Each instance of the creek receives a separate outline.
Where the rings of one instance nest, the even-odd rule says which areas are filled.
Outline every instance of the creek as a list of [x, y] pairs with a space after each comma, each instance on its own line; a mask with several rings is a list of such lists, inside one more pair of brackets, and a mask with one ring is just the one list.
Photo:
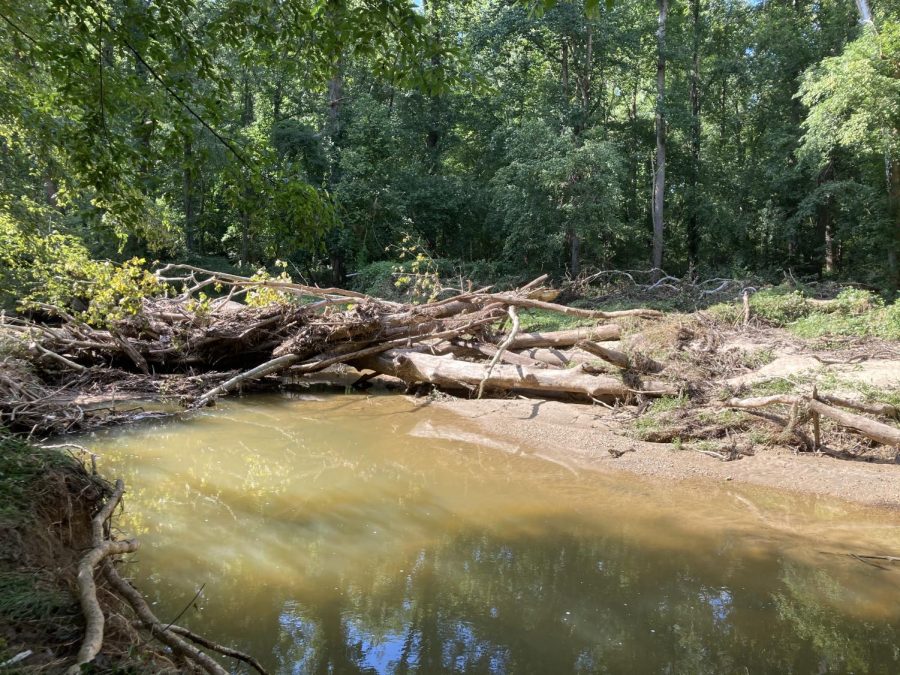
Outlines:
[[122, 570], [145, 593], [162, 621], [175, 620], [217, 641], [254, 654], [271, 671], [281, 673], [627, 673], [900, 672], [900, 565], [852, 558], [853, 553], [896, 553], [900, 548], [900, 518], [895, 514], [834, 501], [722, 483], [670, 483], [611, 473], [577, 471], [521, 453], [503, 452], [447, 409], [397, 396], [305, 394], [231, 398], [193, 416], [92, 433], [80, 441], [99, 454], [103, 475], [126, 480], [125, 514], [116, 519], [117, 528], [141, 539], [141, 549]]

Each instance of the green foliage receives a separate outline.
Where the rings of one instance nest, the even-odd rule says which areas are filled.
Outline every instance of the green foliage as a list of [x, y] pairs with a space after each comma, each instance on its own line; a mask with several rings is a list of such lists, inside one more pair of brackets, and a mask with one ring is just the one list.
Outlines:
[[[282, 270], [275, 278], [263, 267], [250, 277], [251, 281], [258, 282], [262, 284], [253, 288], [246, 294], [246, 303], [251, 306], [260, 307], [275, 304], [290, 304], [293, 300], [293, 296], [286, 292], [277, 290], [277, 283], [291, 283], [292, 279], [286, 271], [287, 263], [279, 260], [274, 264]], [[273, 284], [273, 286], [265, 285], [266, 284]]]
[[[201, 4], [179, 0], [132, 4], [13, 0], [0, 23], [0, 73], [7, 95], [0, 102], [0, 190], [14, 219], [37, 232], [76, 236], [95, 259], [229, 257], [245, 272], [286, 259], [310, 281], [344, 284], [349, 274], [396, 255], [390, 247], [408, 233], [422, 242], [444, 280], [457, 276], [491, 283], [550, 273], [557, 279], [585, 268], [645, 268], [649, 255], [649, 191], [653, 175], [656, 6], [651, 3], [562, 2], [502, 3], [489, 0], [411, 5], [404, 0], [371, 3], [240, 0]], [[704, 3], [697, 18], [675, 6], [669, 17], [666, 116], [668, 129], [665, 268], [671, 273], [717, 276], [747, 269], [773, 280], [788, 266], [800, 277], [824, 272], [826, 228], [832, 241], [833, 277], [887, 284], [884, 253], [897, 248], [895, 210], [884, 188], [884, 158], [897, 156], [900, 32], [894, 7], [879, 7], [878, 32], [856, 28], [853, 4], [826, 0], [816, 3]], [[699, 111], [690, 100], [695, 51], [700, 78]]]
[[799, 336], [809, 338], [825, 336], [870, 336], [890, 340], [900, 340], [900, 304], [894, 303], [885, 307], [880, 297], [865, 292], [846, 298], [846, 302], [833, 312], [815, 312], [791, 324], [788, 329]]
[[[785, 288], [774, 288], [761, 291], [751, 296], [751, 316], [760, 318], [775, 326], [784, 327], [800, 337], [811, 338], [826, 336], [870, 336], [893, 340], [900, 339], [900, 307], [897, 303], [886, 305], [882, 297], [870, 291], [853, 288], [844, 288], [833, 300], [813, 302], [806, 298], [802, 291]], [[739, 301], [729, 303], [720, 303], [709, 308], [709, 312], [717, 319], [728, 324], [736, 324], [743, 319], [743, 310]]]
[[68, 310], [84, 321], [94, 325], [103, 325], [136, 313], [140, 308], [143, 298], [161, 293], [164, 289], [155, 277], [144, 268], [145, 260], [133, 259], [120, 264], [92, 259], [84, 245], [73, 236], [53, 232], [43, 235], [29, 229], [16, 222], [9, 213], [0, 211], [0, 291], [7, 302], [16, 300], [22, 309], [40, 308], [45, 304]]
[[42, 451], [7, 434], [4, 430], [0, 428], [0, 525], [8, 527], [18, 525], [32, 514], [32, 500], [37, 479], [47, 471], [71, 465], [74, 461], [70, 457], [54, 451]]
[[12, 622], [42, 621], [58, 614], [63, 610], [73, 610], [75, 605], [73, 596], [43, 579], [44, 574], [36, 577], [33, 573], [9, 572], [0, 572], [0, 617]]
[[525, 332], [556, 331], [585, 326], [595, 326], [596, 320], [580, 318], [551, 311], [535, 309], [519, 311], [520, 323], [520, 331]]
[[650, 415], [658, 415], [676, 410], [684, 409], [690, 406], [690, 400], [685, 396], [664, 396], [654, 400], [649, 409]]
[[493, 177], [493, 217], [505, 233], [504, 256], [534, 267], [546, 265], [561, 267], [567, 256], [567, 246], [575, 236], [583, 242], [583, 258], [601, 266], [614, 257], [618, 247], [628, 239], [629, 231], [621, 226], [621, 160], [615, 147], [604, 140], [590, 136], [575, 138], [570, 129], [557, 129], [539, 120], [528, 120], [509, 133], [506, 148], [506, 163]]
[[393, 249], [401, 262], [393, 266], [394, 286], [402, 292], [406, 293], [414, 304], [430, 302], [436, 300], [441, 289], [441, 282], [436, 262], [425, 248], [421, 241], [414, 238], [407, 232]]
[[900, 153], [900, 137], [895, 131], [900, 128], [900, 75], [900, 22], [885, 21], [877, 32], [868, 25], [860, 37], [848, 44], [840, 55], [826, 58], [806, 72], [797, 95], [810, 110], [804, 124], [803, 154], [816, 157], [821, 164], [837, 146], [869, 154], [878, 159]]

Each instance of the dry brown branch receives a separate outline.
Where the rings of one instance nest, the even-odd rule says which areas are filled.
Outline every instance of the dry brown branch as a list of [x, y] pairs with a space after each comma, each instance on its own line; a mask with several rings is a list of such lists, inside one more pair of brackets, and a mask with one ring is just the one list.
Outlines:
[[207, 276], [215, 282], [228, 282], [236, 286], [267, 287], [299, 295], [328, 298], [335, 295], [342, 298], [371, 299], [364, 294], [339, 288], [322, 288], [277, 280], [270, 280], [254, 281], [247, 277], [209, 270], [185, 264], [168, 264], [155, 272], [158, 279], [168, 282], [183, 282], [185, 277], [165, 277], [167, 273], [175, 271], [184, 271], [194, 275], [199, 274]]
[[215, 398], [234, 389], [244, 382], [261, 378], [273, 373], [285, 370], [301, 360], [300, 356], [293, 354], [287, 354], [270, 360], [248, 371], [239, 374], [205, 393], [194, 403], [194, 407], [203, 407], [207, 405]]
[[840, 426], [857, 432], [877, 442], [900, 449], [900, 429], [862, 416], [847, 412], [810, 397], [786, 394], [742, 399], [730, 399], [724, 403], [725, 406], [741, 409], [756, 409], [774, 405], [798, 406], [805, 405], [810, 412], [830, 419]]
[[174, 625], [168, 625], [167, 630], [188, 639], [204, 648], [214, 651], [229, 657], [237, 659], [246, 663], [255, 669], [262, 675], [269, 675], [256, 658], [243, 652], [213, 642], [185, 628]]
[[166, 625], [158, 620], [139, 591], [132, 586], [120, 576], [113, 566], [105, 563], [103, 570], [105, 577], [115, 591], [129, 603], [140, 621], [151, 634], [172, 649], [178, 656], [194, 662], [207, 672], [213, 675], [227, 675], [227, 671], [212, 658], [174, 633], [166, 629]]
[[625, 317], [658, 318], [662, 317], [663, 313], [657, 310], [647, 309], [637, 309], [606, 312], [598, 310], [591, 310], [567, 306], [512, 294], [503, 293], [484, 296], [476, 299], [480, 302], [498, 301], [503, 303], [525, 308], [541, 309], [567, 315], [585, 318], [606, 320]]
[[897, 407], [889, 404], [877, 403], [867, 403], [839, 397], [829, 394], [818, 393], [815, 397], [819, 400], [828, 404], [851, 409], [861, 412], [893, 418], [897, 418], [900, 414]]
[[491, 360], [489, 364], [484, 377], [479, 384], [476, 398], [481, 398], [483, 393], [485, 383], [490, 376], [494, 368], [505, 352], [515, 339], [520, 327], [520, 323], [519, 318], [514, 306], [510, 305], [507, 309], [511, 322], [511, 328], [509, 334], [499, 346], [496, 353]]

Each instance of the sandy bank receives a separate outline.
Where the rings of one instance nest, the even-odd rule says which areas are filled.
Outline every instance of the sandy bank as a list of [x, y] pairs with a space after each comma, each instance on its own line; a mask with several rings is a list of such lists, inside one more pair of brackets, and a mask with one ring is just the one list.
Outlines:
[[450, 411], [476, 425], [483, 434], [507, 450], [531, 454], [566, 466], [573, 470], [623, 471], [668, 480], [700, 480], [733, 481], [804, 493], [833, 497], [862, 504], [900, 510], [900, 465], [841, 460], [824, 455], [796, 454], [784, 449], [760, 447], [753, 456], [725, 462], [692, 449], [679, 449], [675, 444], [642, 442], [625, 436], [627, 424], [612, 411], [602, 407], [523, 399], [496, 400], [445, 400], [433, 404]]

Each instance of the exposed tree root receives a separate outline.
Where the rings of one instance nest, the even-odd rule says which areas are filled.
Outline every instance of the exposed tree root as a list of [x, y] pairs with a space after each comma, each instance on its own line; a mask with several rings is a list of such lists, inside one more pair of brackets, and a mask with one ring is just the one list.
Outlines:
[[124, 598], [132, 608], [144, 627], [155, 637], [172, 649], [175, 654], [191, 662], [195, 662], [206, 672], [215, 675], [227, 675], [227, 671], [207, 654], [203, 652], [173, 632], [169, 631], [166, 625], [158, 620], [139, 591], [122, 578], [112, 566], [107, 564], [103, 568], [105, 577], [117, 594]]
[[102, 648], [104, 632], [105, 618], [97, 598], [97, 592], [94, 576], [95, 568], [109, 555], [136, 551], [139, 543], [135, 540], [116, 542], [104, 538], [105, 523], [109, 519], [124, 493], [124, 484], [122, 480], [117, 480], [113, 494], [100, 511], [92, 520], [92, 548], [81, 560], [77, 577], [79, 599], [86, 622], [85, 637], [77, 656], [76, 664], [69, 669], [70, 675], [74, 675], [81, 671], [81, 665], [92, 661]]
[[168, 631], [186, 638], [202, 647], [229, 657], [245, 662], [263, 675], [268, 675], [267, 671], [262, 666], [257, 659], [245, 653], [213, 642], [185, 628], [174, 625], [167, 626]]
[[188, 663], [195, 664], [208, 673], [219, 675], [227, 675], [227, 671], [208, 655], [190, 643], [198, 644], [205, 648], [245, 662], [264, 675], [267, 673], [256, 659], [247, 654], [215, 643], [184, 628], [164, 624], [158, 620], [141, 594], [119, 575], [109, 558], [113, 555], [137, 551], [139, 545], [137, 540], [113, 541], [105, 534], [107, 523], [124, 494], [125, 488], [123, 480], [117, 480], [112, 495], [92, 520], [92, 549], [80, 560], [77, 581], [79, 597], [86, 624], [84, 638], [75, 663], [68, 670], [69, 675], [76, 675], [82, 670], [82, 666], [93, 661], [103, 648], [105, 617], [98, 599], [94, 571], [99, 567], [113, 590], [132, 607], [141, 625]]

